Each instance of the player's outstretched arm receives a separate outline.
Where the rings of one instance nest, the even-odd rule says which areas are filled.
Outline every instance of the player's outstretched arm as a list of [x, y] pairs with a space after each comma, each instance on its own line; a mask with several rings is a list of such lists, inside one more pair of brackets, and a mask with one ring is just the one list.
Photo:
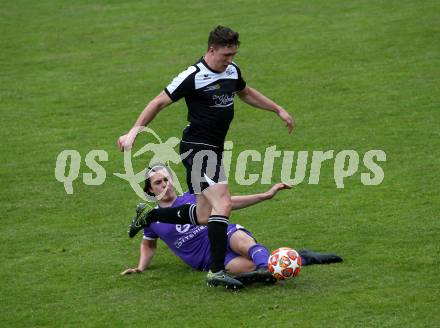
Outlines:
[[125, 270], [121, 273], [121, 275], [125, 275], [134, 273], [138, 273], [142, 272], [148, 267], [152, 260], [156, 250], [157, 245], [157, 241], [155, 240], [142, 240], [140, 247], [140, 256], [138, 266], [135, 268], [129, 268]]
[[294, 120], [288, 112], [280, 106], [271, 100], [255, 89], [247, 86], [243, 90], [238, 93], [239, 97], [245, 102], [250, 105], [254, 107], [263, 109], [275, 112], [286, 124], [287, 129], [288, 127], [288, 132], [291, 133], [295, 124]]
[[163, 91], [151, 101], [149, 103], [142, 112], [135, 123], [133, 127], [127, 134], [123, 135], [118, 139], [117, 143], [120, 150], [122, 151], [131, 149], [137, 135], [142, 128], [150, 123], [159, 112], [161, 110], [173, 102], [166, 93]]
[[232, 210], [240, 209], [251, 206], [260, 202], [273, 198], [280, 190], [287, 189], [291, 189], [291, 186], [284, 183], [278, 183], [273, 185], [270, 189], [263, 193], [249, 195], [235, 196], [231, 196], [232, 204]]

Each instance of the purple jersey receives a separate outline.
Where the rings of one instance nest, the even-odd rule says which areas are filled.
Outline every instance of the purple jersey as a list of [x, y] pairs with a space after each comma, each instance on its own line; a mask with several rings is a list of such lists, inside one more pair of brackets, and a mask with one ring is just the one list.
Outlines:
[[[194, 225], [188, 224], [182, 225], [170, 224], [158, 222], [153, 222], [148, 228], [144, 228], [144, 239], [153, 240], [159, 238], [163, 240], [173, 252], [187, 264], [195, 269], [206, 270], [209, 268], [210, 258], [210, 251], [207, 226]], [[178, 196], [174, 203], [173, 202], [172, 207], [176, 207], [187, 203], [194, 204], [196, 203], [196, 198], [195, 194], [185, 193], [181, 196]]]
[[[199, 270], [208, 271], [210, 264], [210, 243], [208, 237], [208, 231], [207, 226], [195, 225], [188, 224], [182, 225], [171, 224], [158, 222], [154, 222], [148, 227], [144, 229], [144, 234], [143, 238], [149, 240], [154, 240], [158, 238], [162, 239], [174, 253], [186, 263], [193, 268]], [[237, 224], [230, 224], [228, 227], [228, 247], [225, 261], [225, 265], [231, 260], [239, 255], [231, 250], [229, 246], [229, 238], [233, 233], [239, 229], [251, 234]], [[185, 204], [196, 204], [196, 196], [187, 192], [182, 195], [177, 197], [171, 207], [176, 207]]]

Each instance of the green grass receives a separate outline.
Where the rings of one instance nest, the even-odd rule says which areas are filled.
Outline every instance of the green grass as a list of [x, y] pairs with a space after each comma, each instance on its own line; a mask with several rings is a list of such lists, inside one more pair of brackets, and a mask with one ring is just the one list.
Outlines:
[[[184, 4], [178, 1], [1, 1], [0, 17], [1, 164], [0, 287], [0, 326], [59, 326], [236, 327], [434, 327], [440, 319], [437, 308], [440, 301], [438, 276], [440, 249], [439, 193], [440, 141], [439, 81], [440, 71], [440, 7], [437, 1], [228, 1], [218, 2], [192, 1]], [[127, 183], [112, 174], [124, 171], [122, 154], [115, 147], [117, 137], [128, 130], [148, 100], [159, 92], [174, 75], [203, 55], [208, 31], [218, 24], [229, 25], [241, 33], [242, 46], [237, 57], [246, 81], [288, 109], [296, 118], [297, 128], [290, 137], [274, 115], [237, 103], [235, 118], [227, 139], [234, 141], [234, 156], [246, 148], [261, 151], [273, 144], [280, 150], [356, 150], [361, 156], [370, 149], [383, 149], [388, 161], [380, 164], [386, 175], [380, 186], [363, 186], [359, 174], [367, 171], [361, 161], [357, 174], [345, 180], [345, 189], [337, 189], [333, 177], [333, 160], [324, 162], [319, 185], [300, 184], [292, 192], [283, 192], [274, 201], [235, 213], [232, 220], [246, 226], [270, 249], [285, 245], [335, 251], [346, 259], [342, 265], [304, 268], [298, 279], [274, 287], [254, 286], [238, 294], [204, 287], [204, 273], [190, 271], [161, 244], [151, 269], [142, 275], [121, 278], [118, 273], [137, 262], [139, 240], [127, 240], [125, 229], [137, 199]], [[54, 175], [56, 156], [64, 149], [78, 149], [83, 159], [79, 178], [73, 183], [74, 195], [67, 195]], [[183, 100], [160, 114], [151, 127], [163, 138], [180, 135], [185, 124], [186, 110]], [[110, 156], [104, 164], [108, 178], [102, 186], [84, 186], [81, 175], [91, 171], [83, 164], [86, 153], [93, 149], [104, 149]], [[250, 193], [264, 190], [267, 186], [240, 186], [231, 181], [233, 193]], [[255, 173], [261, 171], [261, 162], [250, 166]], [[275, 172], [280, 172], [281, 161], [275, 161]]]

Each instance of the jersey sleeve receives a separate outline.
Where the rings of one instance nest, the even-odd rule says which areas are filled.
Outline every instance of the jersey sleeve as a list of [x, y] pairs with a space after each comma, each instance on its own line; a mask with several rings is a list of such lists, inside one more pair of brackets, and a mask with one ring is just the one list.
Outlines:
[[242, 76], [242, 74], [240, 69], [234, 62], [233, 64], [236, 69], [238, 74], [238, 78], [236, 87], [236, 91], [240, 92], [241, 91], [245, 89], [246, 85], [246, 83]]
[[190, 66], [189, 68], [182, 72], [172, 80], [172, 82], [164, 89], [165, 93], [169, 96], [172, 101], [175, 102], [189, 94], [195, 90], [194, 74], [198, 69], [194, 66]]
[[155, 240], [159, 238], [159, 236], [150, 228], [147, 227], [143, 229], [143, 239], [146, 240]]

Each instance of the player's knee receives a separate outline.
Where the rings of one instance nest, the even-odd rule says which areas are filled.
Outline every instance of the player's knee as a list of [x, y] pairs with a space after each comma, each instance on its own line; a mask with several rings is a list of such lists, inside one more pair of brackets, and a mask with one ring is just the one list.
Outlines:
[[232, 202], [230, 197], [226, 198], [225, 197], [223, 204], [224, 209], [225, 213], [226, 213], [228, 214], [225, 214], [229, 216], [232, 210]]
[[232, 210], [232, 202], [230, 198], [231, 197], [223, 197], [218, 203], [213, 206], [214, 210], [218, 213], [225, 216], [229, 216]]
[[209, 201], [212, 207], [212, 210], [214, 214], [229, 216], [232, 210], [232, 202], [231, 197], [227, 188], [227, 186], [220, 185], [216, 185], [207, 191], [209, 197], [206, 197], [211, 200]]

